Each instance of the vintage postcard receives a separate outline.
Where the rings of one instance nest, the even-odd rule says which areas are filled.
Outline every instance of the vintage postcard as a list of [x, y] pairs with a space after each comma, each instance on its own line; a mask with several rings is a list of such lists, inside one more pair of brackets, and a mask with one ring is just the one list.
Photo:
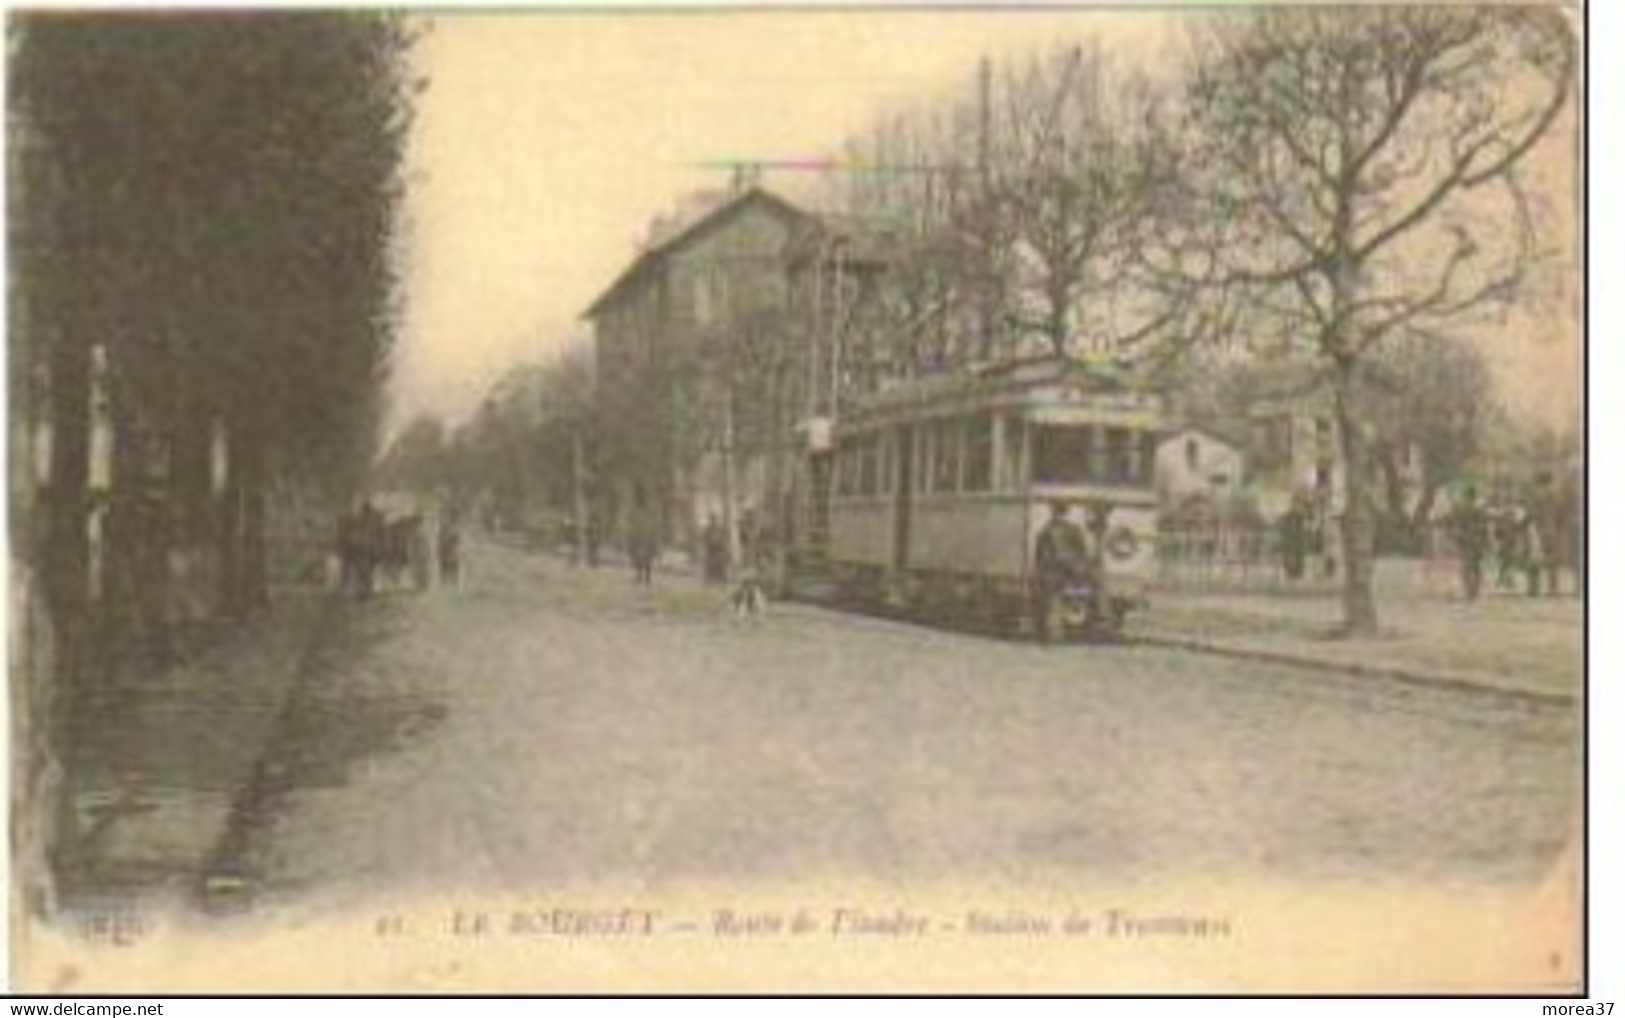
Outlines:
[[1017, 9], [10, 10], [6, 20], [13, 974], [24, 992], [899, 992], [1576, 994], [1585, 984], [1585, 565], [1580, 193], [1582, 23], [1571, 7], [1449, 4]]

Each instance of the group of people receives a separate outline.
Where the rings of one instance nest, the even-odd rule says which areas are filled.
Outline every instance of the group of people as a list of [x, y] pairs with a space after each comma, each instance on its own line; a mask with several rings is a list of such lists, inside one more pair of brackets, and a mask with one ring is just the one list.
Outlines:
[[1038, 637], [1047, 644], [1063, 636], [1061, 614], [1062, 600], [1083, 592], [1089, 599], [1088, 618], [1095, 623], [1103, 620], [1107, 612], [1103, 552], [1110, 511], [1108, 506], [1091, 506], [1087, 515], [1087, 530], [1071, 518], [1069, 504], [1064, 500], [1055, 500], [1050, 507], [1051, 517], [1039, 531], [1034, 552], [1034, 571], [1036, 582]]
[[1317, 557], [1321, 560], [1320, 572], [1329, 576], [1336, 571], [1336, 559], [1327, 553], [1325, 515], [1323, 508], [1314, 496], [1303, 491], [1295, 494], [1290, 505], [1279, 520], [1279, 532], [1282, 566], [1286, 579], [1291, 582], [1301, 581], [1308, 571], [1310, 561]]
[[700, 535], [702, 576], [707, 585], [723, 585], [733, 580], [730, 603], [735, 615], [742, 617], [759, 617], [765, 612], [767, 598], [763, 576], [766, 552], [766, 538], [753, 510], [748, 508], [741, 512], [737, 523], [739, 554], [738, 560], [733, 562], [727, 529], [715, 514], [709, 515]]
[[339, 519], [336, 545], [340, 588], [358, 601], [372, 597], [385, 582], [395, 586], [409, 572], [415, 589], [422, 590], [429, 586], [432, 565], [437, 565], [441, 584], [459, 585], [462, 575], [461, 537], [455, 519], [448, 515], [441, 518], [435, 530], [432, 549], [427, 522], [421, 515], [407, 515], [390, 520], [369, 500], [363, 500]]
[[1521, 574], [1527, 596], [1558, 595], [1563, 571], [1573, 571], [1576, 591], [1581, 583], [1582, 558], [1578, 549], [1580, 528], [1578, 505], [1558, 492], [1550, 474], [1541, 474], [1526, 498], [1495, 505], [1484, 505], [1474, 487], [1466, 486], [1450, 518], [1450, 531], [1460, 565], [1463, 593], [1468, 600], [1476, 600], [1483, 591], [1485, 562], [1494, 562], [1498, 589], [1514, 589]]
[[[709, 586], [721, 586], [733, 582], [730, 601], [737, 614], [759, 616], [766, 608], [766, 589], [763, 578], [766, 538], [753, 510], [746, 508], [741, 513], [736, 524], [740, 554], [737, 560], [732, 556], [727, 528], [715, 513], [709, 515], [699, 534], [699, 559], [702, 581]], [[661, 520], [650, 500], [637, 498], [627, 519], [626, 548], [635, 584], [647, 586], [653, 583], [653, 569], [660, 553]]]

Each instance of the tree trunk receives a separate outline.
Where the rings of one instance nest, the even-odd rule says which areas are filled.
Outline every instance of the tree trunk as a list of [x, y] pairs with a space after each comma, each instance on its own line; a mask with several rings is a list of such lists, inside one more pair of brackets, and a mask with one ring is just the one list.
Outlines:
[[1338, 433], [1344, 461], [1344, 504], [1340, 537], [1343, 553], [1343, 587], [1344, 631], [1346, 635], [1372, 635], [1377, 631], [1378, 623], [1373, 587], [1373, 509], [1370, 494], [1368, 442], [1354, 407], [1355, 370], [1352, 363], [1340, 363], [1333, 377]]
[[50, 373], [50, 423], [52, 440], [48, 487], [44, 500], [44, 584], [50, 612], [61, 643], [57, 662], [65, 677], [76, 675], [75, 663], [85, 648], [84, 633], [89, 607], [88, 477], [90, 450], [90, 361], [88, 347], [69, 337], [62, 339], [53, 354]]
[[245, 474], [243, 517], [243, 580], [242, 602], [249, 611], [257, 611], [268, 607], [270, 603], [268, 577], [267, 486], [266, 451], [263, 437], [254, 433], [246, 444], [244, 460]]
[[231, 618], [240, 615], [245, 607], [243, 599], [245, 495], [246, 487], [244, 458], [245, 452], [240, 424], [229, 424], [225, 445], [226, 455], [225, 484], [220, 498], [218, 535], [219, 571], [219, 597], [221, 614]]
[[[1049, 303], [1046, 328], [1047, 337], [1053, 356], [1063, 358], [1067, 356], [1069, 344], [1068, 340], [1069, 304], [1071, 288], [1066, 280], [1057, 275], [1052, 276], [1047, 295]], [[1057, 273], [1063, 271], [1058, 266], [1052, 270]]]

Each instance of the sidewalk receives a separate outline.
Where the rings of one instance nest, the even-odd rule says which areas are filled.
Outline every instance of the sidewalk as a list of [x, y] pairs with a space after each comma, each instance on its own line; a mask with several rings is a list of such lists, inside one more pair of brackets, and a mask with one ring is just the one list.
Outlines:
[[1336, 594], [1152, 592], [1150, 610], [1133, 624], [1133, 636], [1150, 642], [1242, 658], [1380, 676], [1437, 685], [1488, 690], [1562, 704], [1577, 702], [1583, 692], [1584, 666], [1583, 601], [1572, 595], [1533, 598], [1492, 590], [1474, 604], [1405, 568], [1406, 563], [1382, 563], [1375, 586], [1380, 633], [1370, 638], [1339, 638], [1336, 634], [1343, 612]]
[[165, 671], [125, 675], [79, 718], [71, 765], [76, 809], [84, 838], [76, 882], [66, 889], [65, 904], [93, 904], [100, 896], [155, 895], [178, 899], [196, 892], [207, 861], [225, 829], [235, 796], [247, 785], [279, 721], [308, 654], [330, 622], [339, 618], [332, 591], [316, 588], [291, 588], [280, 592], [275, 609], [262, 620], [223, 633], [193, 659]]
[[[1130, 617], [1129, 636], [1146, 642], [1245, 659], [1513, 695], [1561, 705], [1576, 703], [1582, 693], [1584, 676], [1583, 603], [1572, 594], [1535, 598], [1491, 589], [1475, 604], [1462, 599], [1454, 574], [1402, 560], [1384, 560], [1377, 563], [1376, 594], [1380, 631], [1376, 637], [1354, 639], [1335, 636], [1343, 617], [1339, 594], [1332, 586], [1318, 585], [1306, 591], [1276, 590], [1243, 593], [1152, 590], [1150, 611]], [[697, 571], [682, 554], [666, 554], [657, 563], [657, 572], [693, 576]], [[619, 552], [606, 548], [600, 552], [600, 570], [627, 569]]]

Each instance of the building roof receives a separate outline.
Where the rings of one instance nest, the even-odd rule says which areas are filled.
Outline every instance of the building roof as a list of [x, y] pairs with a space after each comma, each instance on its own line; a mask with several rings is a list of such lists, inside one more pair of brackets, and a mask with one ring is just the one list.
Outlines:
[[759, 187], [754, 186], [727, 197], [720, 203], [704, 209], [694, 218], [647, 247], [583, 313], [583, 318], [594, 318], [645, 279], [658, 265], [677, 251], [698, 241], [734, 219], [746, 209], [759, 206], [792, 223], [805, 226], [817, 226], [819, 221], [815, 216], [781, 197]]

